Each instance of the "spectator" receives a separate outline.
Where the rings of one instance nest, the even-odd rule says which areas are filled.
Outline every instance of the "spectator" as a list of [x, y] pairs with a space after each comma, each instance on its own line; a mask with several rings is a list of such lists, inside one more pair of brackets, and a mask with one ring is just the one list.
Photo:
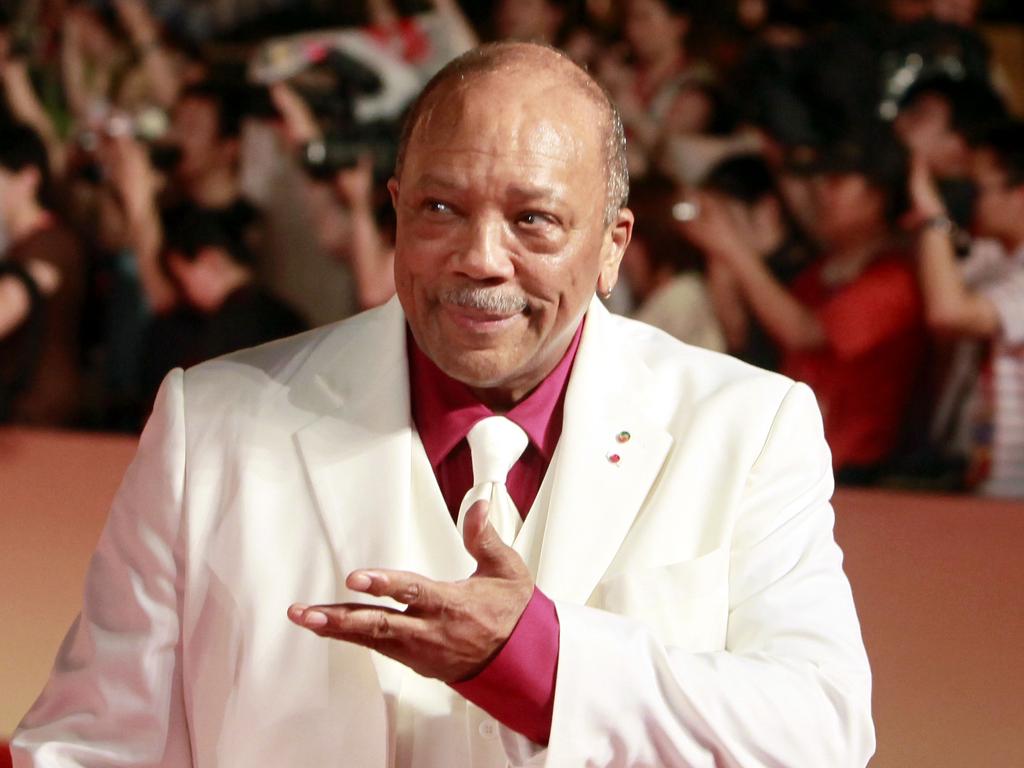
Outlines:
[[1024, 123], [1014, 121], [994, 130], [976, 149], [971, 172], [978, 191], [975, 218], [975, 231], [986, 239], [977, 240], [964, 263], [957, 264], [950, 235], [954, 227], [923, 159], [916, 162], [911, 186], [915, 206], [924, 222], [919, 241], [920, 276], [929, 326], [938, 333], [959, 338], [980, 340], [988, 347], [984, 363], [962, 413], [961, 441], [948, 447], [966, 452], [968, 484], [984, 494], [1024, 497]]
[[[721, 200], [722, 210], [736, 236], [763, 261], [776, 280], [787, 287], [812, 258], [812, 248], [803, 236], [789, 212], [770, 169], [765, 161], [757, 155], [747, 154], [733, 157], [720, 162], [709, 173], [702, 186]], [[771, 370], [778, 370], [780, 363], [778, 347], [756, 315], [751, 310], [731, 272], [720, 260], [711, 258], [708, 265], [708, 277], [713, 305], [726, 334], [729, 351], [749, 363]]]
[[[258, 211], [242, 195], [238, 165], [241, 129], [244, 113], [241, 90], [206, 81], [186, 88], [174, 110], [169, 142], [180, 149], [180, 159], [172, 171], [171, 184], [165, 196], [183, 206], [209, 212], [219, 218], [227, 229], [249, 247], [255, 245]], [[156, 313], [167, 311], [174, 306], [178, 295], [160, 268], [159, 257], [163, 237], [158, 204], [159, 181], [143, 147], [130, 139], [119, 137], [111, 144], [111, 177], [125, 207], [131, 245], [137, 258], [140, 281], [151, 308]]]
[[[79, 245], [73, 234], [61, 224], [51, 210], [49, 166], [46, 147], [37, 134], [28, 127], [14, 124], [0, 127], [0, 224], [7, 244], [4, 261], [22, 272], [22, 290], [28, 293], [29, 302], [22, 292], [21, 311], [0, 339], [0, 376], [14, 392], [8, 392], [10, 420], [22, 423], [53, 426], [74, 424], [79, 408], [81, 391], [78, 334], [84, 290], [83, 262]], [[51, 286], [52, 294], [43, 299], [40, 292], [24, 279], [26, 273], [38, 276], [44, 275], [35, 285]]]
[[849, 143], [819, 161], [815, 179], [817, 208], [825, 255], [798, 275], [789, 288], [776, 278], [757, 252], [737, 236], [719, 200], [709, 195], [701, 199], [701, 215], [684, 226], [687, 234], [701, 244], [710, 258], [721, 260], [728, 269], [752, 311], [782, 350], [781, 372], [813, 387], [821, 408], [838, 478], [846, 482], [869, 482], [900, 444], [904, 414], [915, 388], [926, 348], [920, 298], [912, 263], [898, 243], [894, 226], [906, 208], [906, 157], [893, 138], [882, 133], [865, 145]]
[[251, 257], [244, 245], [215, 212], [187, 209], [173, 212], [167, 220], [168, 239], [162, 253], [161, 264], [182, 298], [173, 312], [155, 317], [150, 327], [143, 368], [143, 390], [153, 395], [166, 372], [177, 366], [187, 367], [217, 356], [299, 332], [306, 328], [304, 321], [289, 307], [256, 284]]
[[622, 265], [628, 285], [638, 306], [633, 315], [637, 319], [659, 328], [687, 343], [718, 351], [726, 351], [725, 339], [710, 300], [695, 249], [681, 237], [675, 227], [672, 212], [679, 196], [675, 184], [669, 179], [650, 176], [633, 186], [630, 193], [630, 206], [636, 217], [632, 239]]
[[495, 29], [497, 39], [539, 42], [554, 45], [558, 43], [565, 24], [568, 11], [565, 0], [498, 0], [494, 11]]
[[705, 89], [713, 76], [708, 66], [692, 59], [685, 43], [691, 27], [690, 5], [682, 0], [630, 0], [626, 3], [624, 33], [632, 59], [628, 61], [623, 50], [609, 52], [598, 67], [599, 77], [609, 89], [619, 109], [631, 143], [630, 172], [638, 176], [647, 171], [647, 159], [665, 135], [673, 133], [698, 133], [704, 131], [713, 121], [713, 104]]
[[[383, 185], [377, 186], [374, 177], [374, 156], [368, 151], [362, 154], [353, 165], [330, 170], [325, 180], [311, 175], [306, 180], [306, 193], [320, 245], [333, 257], [350, 267], [355, 284], [356, 298], [360, 310], [376, 306], [388, 300], [394, 292], [392, 233], [380, 223], [382, 219], [390, 218], [393, 210]], [[296, 147], [322, 139], [322, 132], [309, 106], [295, 90], [282, 81], [271, 87], [271, 95], [282, 117], [286, 143]], [[387, 216], [381, 216], [382, 207], [386, 210]]]
[[956, 79], [943, 75], [920, 80], [908, 89], [902, 100], [899, 113], [894, 123], [895, 132], [913, 155], [925, 163], [935, 179], [949, 215], [960, 227], [969, 228], [973, 202], [973, 190], [970, 180], [971, 145], [977, 142], [990, 127], [1006, 119], [1006, 110], [1001, 99], [985, 80]]

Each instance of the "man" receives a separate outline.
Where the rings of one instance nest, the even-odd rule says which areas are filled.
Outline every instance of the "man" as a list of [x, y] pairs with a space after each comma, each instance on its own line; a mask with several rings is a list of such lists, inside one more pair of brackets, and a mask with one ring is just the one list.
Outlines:
[[[175, 108], [168, 138], [172, 146], [180, 150], [180, 157], [171, 175], [170, 201], [215, 214], [228, 229], [244, 240], [254, 240], [258, 234], [259, 212], [243, 197], [238, 163], [243, 119], [242, 95], [235, 89], [211, 81], [192, 85], [184, 90]], [[156, 174], [141, 143], [120, 135], [108, 146], [110, 171], [114, 187], [123, 204], [128, 228], [128, 239], [137, 260], [140, 285], [150, 307], [156, 313], [170, 311], [178, 299], [176, 288], [159, 265], [164, 233], [161, 224]]]
[[812, 387], [821, 407], [834, 465], [841, 482], [870, 482], [898, 446], [903, 433], [905, 415], [919, 378], [927, 344], [918, 286], [912, 260], [900, 248], [895, 225], [906, 207], [907, 160], [899, 144], [882, 132], [869, 143], [843, 142], [817, 162], [813, 186], [822, 256], [785, 285], [759, 255], [736, 233], [719, 198], [709, 195], [701, 204], [701, 215], [684, 225], [684, 231], [701, 244], [706, 254], [728, 270], [747, 305], [781, 350], [781, 372]]
[[540, 42], [550, 45], [556, 45], [566, 21], [567, 10], [566, 3], [556, 0], [500, 0], [494, 12], [494, 24], [498, 39]]
[[[48, 210], [50, 181], [49, 160], [45, 144], [34, 130], [21, 124], [0, 125], [0, 236], [8, 244], [1, 256], [7, 272], [22, 272], [23, 282], [19, 282], [20, 310], [4, 321], [0, 310], [0, 412], [0, 419], [41, 426], [67, 426], [75, 423], [81, 402], [81, 381], [79, 335], [85, 288], [84, 262], [77, 238]], [[26, 278], [35, 275], [37, 291]]]
[[977, 190], [974, 227], [979, 236], [964, 262], [957, 264], [951, 236], [955, 230], [924, 161], [917, 161], [911, 185], [915, 206], [923, 222], [919, 244], [920, 276], [929, 328], [948, 337], [985, 342], [987, 350], [986, 360], [963, 409], [959, 433], [952, 448], [968, 454], [968, 484], [985, 494], [1024, 497], [1024, 306], [1024, 135], [1024, 123], [1012, 122], [993, 130], [975, 150], [971, 174]]
[[1006, 110], [999, 96], [985, 80], [955, 79], [944, 75], [920, 79], [902, 97], [899, 113], [893, 123], [895, 133], [912, 154], [926, 164], [930, 173], [934, 176], [949, 215], [962, 227], [969, 227], [973, 202], [973, 188], [970, 181], [971, 146], [977, 143], [993, 126], [1005, 121]]
[[142, 357], [142, 383], [147, 402], [151, 403], [162, 379], [174, 367], [187, 367], [215, 357], [303, 331], [308, 327], [298, 314], [257, 282], [248, 250], [226, 228], [216, 213], [187, 208], [167, 216], [167, 240], [162, 257], [163, 267], [181, 294], [180, 306], [172, 312], [154, 317], [150, 322]]
[[[826, 501], [833, 486], [820, 421], [807, 388], [675, 341], [648, 327], [608, 315], [592, 295], [611, 292], [631, 230], [621, 126], [601, 89], [560, 54], [531, 44], [500, 44], [475, 50], [448, 66], [425, 90], [411, 115], [391, 190], [397, 210], [396, 301], [339, 325], [168, 376], [89, 576], [84, 614], [66, 644], [56, 674], [13, 742], [18, 764], [110, 762], [152, 764], [411, 766], [784, 764], [864, 765], [873, 748], [869, 672]], [[510, 473], [488, 472], [474, 437], [493, 412], [527, 445]], [[529, 509], [511, 548], [499, 538], [476, 494], [489, 488], [499, 527], [511, 532]]]
[[[760, 257], [773, 277], [783, 286], [788, 286], [813, 258], [813, 250], [800, 231], [783, 198], [774, 174], [763, 158], [753, 153], [726, 158], [711, 169], [701, 186], [721, 199], [732, 228], [745, 244]], [[768, 370], [778, 370], [780, 363], [778, 347], [757, 317], [753, 316], [730, 271], [719, 260], [713, 258], [709, 263], [708, 281], [714, 308], [727, 334], [730, 352], [742, 360]]]

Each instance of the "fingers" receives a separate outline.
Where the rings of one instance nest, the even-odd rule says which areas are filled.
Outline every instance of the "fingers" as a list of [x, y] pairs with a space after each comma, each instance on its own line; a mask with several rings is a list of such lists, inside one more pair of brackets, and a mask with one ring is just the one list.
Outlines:
[[478, 563], [477, 575], [483, 575], [512, 578], [520, 578], [527, 569], [520, 556], [502, 540], [488, 519], [488, 503], [482, 500], [473, 504], [467, 512], [463, 525], [463, 539], [466, 550]]
[[352, 590], [380, 597], [388, 597], [423, 612], [434, 612], [440, 610], [444, 602], [445, 585], [439, 583], [418, 574], [404, 571], [375, 569], [352, 571], [346, 580], [346, 586]]
[[386, 607], [355, 604], [346, 604], [309, 606], [302, 604], [294, 604], [288, 608], [288, 618], [297, 625], [307, 629], [322, 637], [327, 637], [354, 642], [367, 647], [378, 648], [390, 643], [411, 641], [423, 633], [426, 625], [424, 620], [409, 616], [400, 611]]

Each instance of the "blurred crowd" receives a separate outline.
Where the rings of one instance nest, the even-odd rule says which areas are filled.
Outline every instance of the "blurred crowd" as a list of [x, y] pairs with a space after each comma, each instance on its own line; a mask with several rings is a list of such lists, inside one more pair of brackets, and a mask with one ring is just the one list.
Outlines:
[[394, 219], [387, 188], [406, 107], [441, 65], [482, 41], [520, 39], [555, 45], [594, 74], [619, 108], [628, 138], [634, 236], [608, 308], [657, 326], [688, 343], [722, 351], [807, 383], [818, 397], [840, 482], [1024, 496], [1024, 125], [1015, 118], [1024, 99], [1024, 25], [1008, 0], [849, 0], [827, 3], [804, 0], [448, 0], [335, 3], [297, 0], [18, 0], [0, 8], [0, 423], [137, 430], [166, 371], [332, 321], [391, 298]]

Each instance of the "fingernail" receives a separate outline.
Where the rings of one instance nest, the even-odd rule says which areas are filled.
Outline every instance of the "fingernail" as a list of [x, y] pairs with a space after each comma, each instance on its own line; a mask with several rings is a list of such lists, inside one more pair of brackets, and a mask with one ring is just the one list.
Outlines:
[[350, 574], [347, 580], [347, 585], [350, 589], [362, 591], [369, 589], [372, 584], [372, 579], [370, 575], [364, 572], [355, 572]]
[[303, 624], [307, 627], [316, 628], [325, 626], [328, 622], [328, 617], [322, 612], [315, 610], [307, 610], [303, 616]]

